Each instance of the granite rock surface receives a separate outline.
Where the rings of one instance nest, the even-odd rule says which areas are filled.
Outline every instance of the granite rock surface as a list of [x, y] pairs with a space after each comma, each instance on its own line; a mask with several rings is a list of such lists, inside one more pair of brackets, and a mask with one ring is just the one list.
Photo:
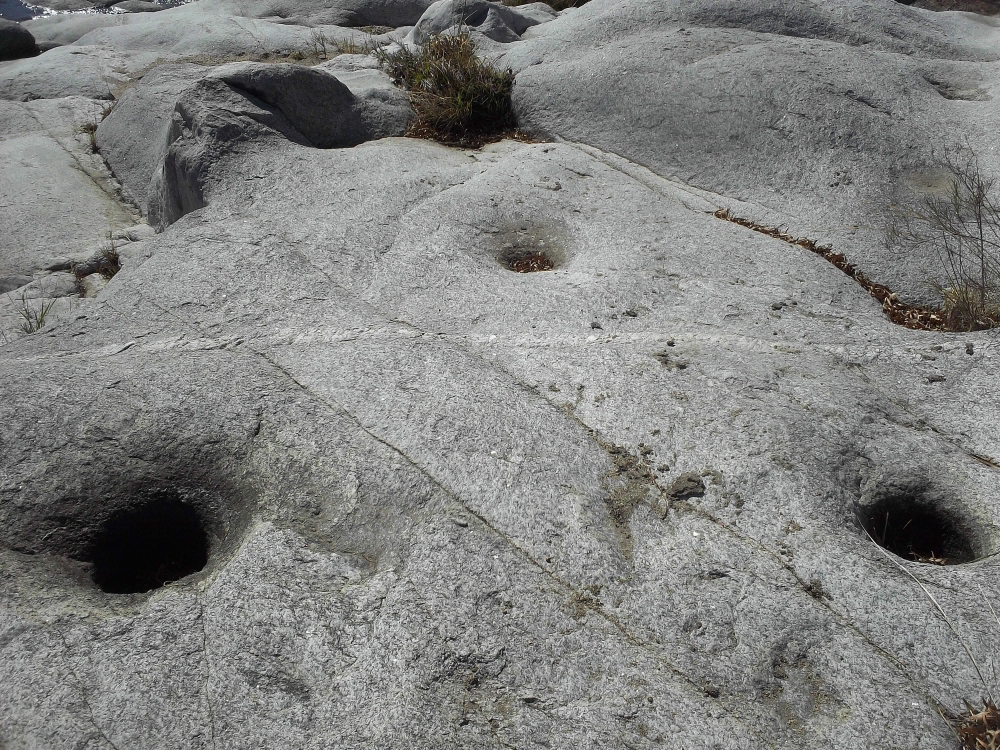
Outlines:
[[[876, 245], [877, 198], [916, 189], [937, 142], [969, 139], [990, 171], [997, 27], [978, 17], [858, 0], [758, 2], [594, 0], [496, 43], [517, 73], [515, 100], [522, 125], [544, 141], [505, 141], [471, 151], [403, 137], [408, 107], [366, 56], [343, 55], [313, 67], [146, 58], [169, 19], [217, 13], [189, 6], [90, 31], [64, 48], [117, 56], [124, 89], [110, 99], [62, 95], [0, 103], [0, 721], [0, 748], [575, 748], [956, 750], [948, 717], [995, 688], [1000, 532], [1000, 412], [997, 334], [914, 331], [891, 323], [866, 290], [819, 255], [716, 217], [718, 208], [827, 239], [885, 282], [918, 295], [917, 273]], [[28, 334], [22, 317], [52, 303], [46, 321]], [[310, 27], [243, 19], [273, 27], [305, 39]], [[100, 272], [111, 248], [122, 265], [109, 281]], [[517, 273], [530, 258], [548, 270]]]

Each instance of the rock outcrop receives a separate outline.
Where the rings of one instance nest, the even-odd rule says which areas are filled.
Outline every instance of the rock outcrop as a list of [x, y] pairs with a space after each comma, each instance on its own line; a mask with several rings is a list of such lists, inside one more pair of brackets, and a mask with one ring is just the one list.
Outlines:
[[434, 0], [305, 0], [255, 0], [249, 3], [238, 0], [209, 0], [206, 7], [224, 11], [238, 16], [267, 19], [278, 23], [297, 24], [310, 26], [327, 25], [351, 27], [378, 26], [396, 27], [413, 25]]
[[[4, 135], [0, 140], [0, 203], [3, 207], [0, 252], [0, 294], [11, 292], [28, 282], [34, 272], [52, 267], [67, 266], [68, 258], [78, 253], [88, 254], [105, 239], [109, 229], [132, 225], [135, 221], [128, 208], [116, 200], [113, 182], [98, 157], [91, 152], [88, 138], [82, 131], [100, 121], [105, 103], [79, 98], [65, 98], [24, 103], [0, 101], [0, 126]], [[22, 279], [21, 283], [11, 289], [7, 279]]]
[[[263, 19], [281, 24], [308, 26], [397, 26], [412, 25], [434, 0], [201, 0], [199, 11], [231, 17]], [[80, 10], [107, 7], [107, 0], [39, 0], [38, 6], [58, 10]], [[150, 3], [139, 0], [128, 0], [125, 10], [132, 12], [148, 11]], [[122, 2], [113, 7], [121, 7]]]
[[30, 32], [18, 23], [0, 18], [0, 61], [13, 60], [37, 55], [39, 51], [34, 39]]
[[151, 225], [162, 228], [189, 212], [203, 207], [211, 175], [231, 153], [260, 148], [260, 141], [276, 138], [313, 148], [344, 148], [377, 138], [403, 134], [411, 115], [406, 99], [379, 70], [342, 72], [358, 94], [325, 69], [286, 64], [232, 63], [209, 71], [198, 65], [162, 65], [137, 86], [127, 91], [114, 111], [97, 128], [96, 141], [130, 198], [148, 214]]
[[1000, 168], [992, 143], [1000, 118], [996, 82], [1000, 64], [1000, 27], [961, 16], [920, 12], [889, 0], [868, 3], [740, 2], [697, 0], [643, 4], [619, 0], [590, 3], [532, 31], [531, 39], [510, 49], [504, 60], [518, 72], [514, 98], [522, 125], [539, 137], [559, 137], [600, 147], [698, 187], [755, 205], [751, 213], [765, 224], [789, 226], [794, 233], [833, 243], [880, 281], [913, 299], [927, 300], [939, 259], [934, 252], [919, 258], [887, 256], [880, 245], [890, 204], [904, 204], [941, 177], [939, 163], [947, 152], [970, 144], [992, 171]]
[[[863, 287], [818, 253], [723, 218], [749, 217], [834, 239], [875, 274], [905, 285], [897, 261], [842, 226], [878, 218], [870, 201], [924, 180], [931, 141], [969, 140], [991, 176], [999, 171], [983, 135], [995, 127], [997, 27], [967, 14], [939, 14], [882, 1], [594, 0], [494, 43], [517, 72], [515, 100], [523, 125], [545, 141], [508, 140], [471, 151], [400, 136], [410, 116], [406, 101], [364, 55], [344, 55], [315, 66], [180, 60], [166, 22], [212, 15], [190, 6], [95, 30], [66, 48], [121, 59], [115, 109], [99, 97], [0, 102], [0, 203], [0, 296], [0, 747], [191, 748], [717, 748], [721, 750], [955, 749], [949, 718], [991, 689], [1000, 597], [1000, 404], [995, 381], [1000, 351], [995, 332], [914, 331], [893, 323]], [[306, 28], [243, 19], [248, 25], [305, 39]], [[53, 299], [59, 301], [30, 335], [21, 324]], [[136, 67], [161, 39], [165, 57], [148, 70]], [[68, 297], [78, 272], [88, 297]]]
[[526, 30], [540, 23], [552, 20], [557, 15], [546, 3], [538, 2], [513, 8], [487, 0], [436, 0], [419, 19], [407, 38], [410, 43], [423, 44], [431, 36], [453, 30], [467, 29], [477, 31], [493, 41], [506, 42], [518, 41]]
[[1000, 14], [1000, 2], [996, 0], [896, 0], [905, 4], [924, 9], [939, 11], [953, 11], [972, 12], [987, 15], [995, 15]]

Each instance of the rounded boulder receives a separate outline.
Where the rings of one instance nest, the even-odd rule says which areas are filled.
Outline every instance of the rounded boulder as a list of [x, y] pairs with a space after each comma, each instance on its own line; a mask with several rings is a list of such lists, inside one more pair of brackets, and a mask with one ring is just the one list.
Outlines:
[[19, 23], [0, 18], [0, 61], [19, 59], [38, 55], [39, 51], [32, 34]]

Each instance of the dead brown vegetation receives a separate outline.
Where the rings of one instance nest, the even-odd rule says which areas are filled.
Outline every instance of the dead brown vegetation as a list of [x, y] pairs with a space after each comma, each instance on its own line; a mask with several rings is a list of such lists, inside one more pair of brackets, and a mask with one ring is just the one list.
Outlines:
[[415, 50], [404, 48], [389, 52], [377, 47], [372, 50], [382, 67], [396, 84], [406, 89], [416, 117], [408, 135], [436, 140], [447, 144], [474, 147], [515, 135], [516, 123], [511, 97], [514, 76], [511, 70], [498, 68], [495, 60], [478, 58], [473, 40], [467, 33], [436, 35]]
[[963, 750], [1000, 750], [1000, 710], [991, 699], [986, 699], [982, 708], [976, 708], [966, 703], [967, 711], [957, 719], [957, 731]]
[[873, 282], [855, 266], [849, 262], [844, 255], [836, 252], [829, 246], [820, 245], [811, 239], [792, 236], [782, 228], [763, 225], [731, 214], [728, 209], [719, 209], [714, 214], [717, 218], [725, 220], [807, 250], [821, 256], [856, 281], [881, 303], [883, 310], [892, 322], [915, 330], [949, 330], [945, 317], [940, 311], [903, 302], [886, 286]]

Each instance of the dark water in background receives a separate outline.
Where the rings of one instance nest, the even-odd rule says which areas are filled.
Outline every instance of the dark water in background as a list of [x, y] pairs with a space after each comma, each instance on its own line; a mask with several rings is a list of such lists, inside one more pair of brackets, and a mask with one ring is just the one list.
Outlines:
[[16, 21], [24, 21], [41, 14], [45, 11], [27, 5], [19, 0], [0, 0], [0, 18]]
[[[44, 8], [30, 5], [20, 0], [0, 0], [0, 18], [16, 21], [25, 21], [49, 12]], [[175, 7], [191, 0], [151, 0], [166, 8]], [[68, 13], [104, 13], [109, 12], [107, 8], [101, 7], [96, 7], [88, 10], [72, 11]], [[111, 0], [112, 3], [119, 0]]]

